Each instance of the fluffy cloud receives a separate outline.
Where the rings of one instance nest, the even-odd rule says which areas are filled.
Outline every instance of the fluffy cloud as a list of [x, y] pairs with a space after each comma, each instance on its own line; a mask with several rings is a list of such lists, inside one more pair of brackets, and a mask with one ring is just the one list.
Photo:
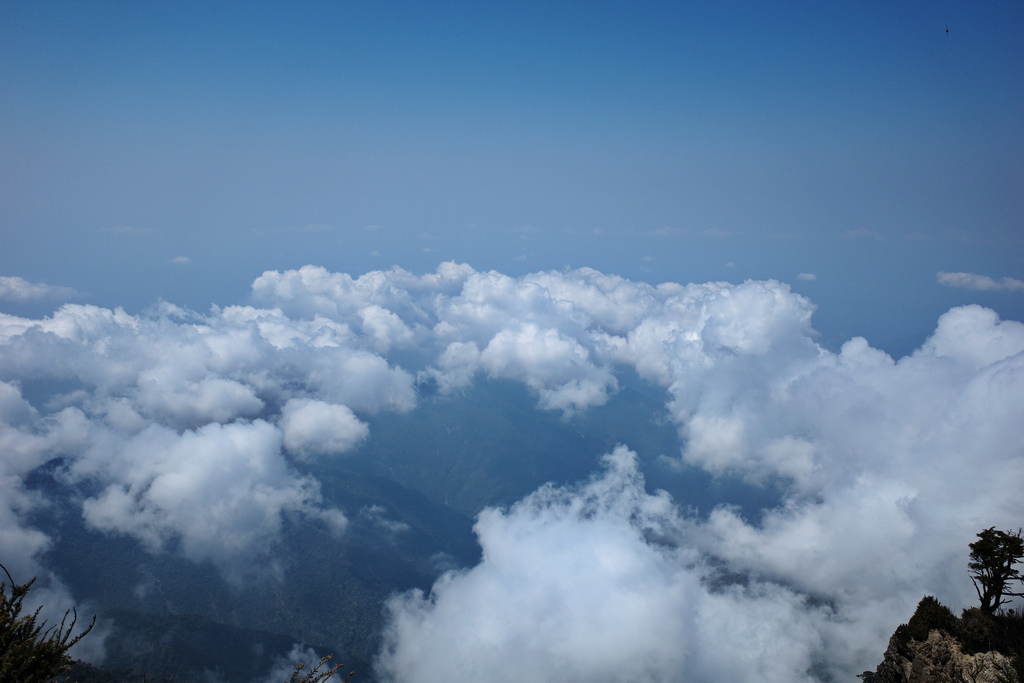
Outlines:
[[542, 330], [532, 323], [518, 330], [505, 329], [495, 335], [480, 354], [480, 363], [491, 376], [520, 380], [539, 394], [541, 407], [571, 413], [578, 409], [601, 404], [605, 401], [609, 391], [616, 386], [616, 381], [609, 368], [598, 368], [591, 364], [587, 350], [576, 341], [563, 336], [553, 329]]
[[751, 520], [724, 506], [701, 518], [683, 511], [687, 502], [645, 493], [627, 450], [613, 453], [606, 473], [575, 489], [543, 489], [510, 510], [483, 512], [476, 527], [486, 555], [478, 567], [442, 578], [430, 596], [414, 594], [395, 599], [382, 671], [396, 681], [434, 676], [474, 681], [566, 671], [565, 680], [615, 677], [636, 680], [806, 680], [829, 673], [847, 678], [877, 662], [887, 636], [926, 592], [958, 608], [975, 599], [964, 569], [966, 546], [982, 527], [1019, 527], [1024, 461], [1018, 429], [1024, 412], [1024, 325], [974, 305], [950, 310], [917, 352], [897, 360], [856, 337], [835, 353], [816, 344], [812, 302], [776, 281], [648, 285], [585, 269], [511, 277], [447, 262], [426, 276], [395, 269], [354, 277], [315, 267], [265, 273], [253, 283], [252, 304], [196, 313], [165, 304], [143, 317], [92, 306], [65, 305], [41, 321], [0, 314], [0, 524], [4, 542], [35, 562], [50, 541], [25, 521], [39, 500], [22, 486], [25, 475], [52, 457], [63, 457], [69, 481], [97, 484], [81, 509], [93, 527], [138, 538], [155, 551], [172, 549], [225, 566], [274, 540], [286, 512], [343, 527], [343, 517], [322, 505], [316, 481], [298, 471], [305, 461], [343, 453], [369, 437], [366, 414], [414, 409], [419, 382], [452, 392], [485, 375], [523, 383], [541, 408], [569, 415], [605, 403], [618, 388], [617, 371], [626, 366], [667, 392], [666, 412], [682, 437], [677, 461], [779, 491], [782, 503]]
[[[258, 549], [272, 547], [285, 512], [293, 511], [326, 523], [337, 532], [345, 527], [344, 515], [321, 505], [318, 482], [291, 469], [282, 452], [287, 448], [298, 459], [349, 449], [369, 431], [352, 411], [405, 410], [414, 404], [413, 377], [372, 352], [353, 347], [348, 329], [324, 319], [292, 321], [278, 311], [233, 307], [203, 316], [165, 304], [147, 317], [89, 306], [69, 305], [40, 321], [0, 315], [0, 443], [5, 446], [2, 477], [5, 547], [18, 549], [30, 568], [51, 541], [21, 521], [41, 500], [23, 488], [23, 478], [34, 468], [57, 456], [65, 459], [67, 480], [101, 485], [103, 493], [86, 499], [81, 509], [87, 521], [98, 530], [135, 536], [155, 552], [174, 548], [194, 559], [212, 561], [231, 573]], [[33, 404], [22, 397], [21, 385], [54, 387]], [[279, 427], [263, 419], [278, 416]]]
[[350, 449], [369, 435], [369, 427], [359, 420], [347, 406], [327, 403], [310, 399], [291, 399], [285, 404], [279, 425], [284, 433], [284, 445], [291, 452], [303, 458], [319, 454], [344, 452]]
[[632, 681], [717, 680], [785, 682], [814, 680], [810, 672], [824, 660], [826, 648], [835, 645], [819, 632], [832, 615], [826, 608], [808, 608], [799, 595], [782, 586], [760, 582], [742, 585], [719, 581], [713, 589], [716, 573], [682, 544], [683, 519], [667, 496], [646, 494], [633, 453], [622, 447], [606, 457], [607, 472], [576, 488], [544, 487], [505, 512], [489, 509], [481, 513], [476, 529], [483, 551], [482, 563], [470, 570], [445, 574], [428, 597], [417, 590], [390, 600], [391, 621], [377, 669], [385, 681], [489, 680]]
[[[752, 614], [744, 623], [759, 634], [776, 632], [775, 615], [788, 614], [785, 624], [793, 626], [785, 645], [770, 644], [781, 653], [808, 648], [785, 665], [783, 653], [771, 661], [781, 667], [771, 675], [763, 664], [744, 663], [757, 680], [800, 680], [811, 666], [849, 676], [877, 660], [887, 636], [924, 593], [934, 593], [954, 606], [971, 604], [974, 597], [963, 567], [966, 547], [976, 531], [990, 525], [1013, 527], [1024, 513], [1017, 491], [1024, 480], [1024, 451], [1016, 434], [1024, 411], [1024, 326], [975, 305], [951, 310], [940, 319], [934, 335], [914, 354], [896, 361], [858, 337], [833, 354], [814, 343], [809, 303], [777, 283], [648, 288], [634, 327], [614, 333], [583, 327], [598, 360], [624, 360], [671, 392], [670, 409], [683, 439], [682, 459], [716, 474], [738, 475], [752, 482], [785, 486], [784, 503], [755, 523], [729, 508], [718, 508], [706, 519], [688, 519], [684, 545], [743, 575], [771, 580], [758, 593], [787, 599], [761, 604], [748, 593], [710, 591], [699, 605], [731, 603], [730, 612]], [[406, 657], [429, 669], [435, 664], [414, 654], [420, 640], [445, 653], [447, 646], [430, 640], [461, 592], [478, 587], [476, 612], [490, 613], [481, 583], [494, 572], [516, 597], [496, 597], [498, 614], [509, 599], [531, 604], [529, 586], [538, 581], [552, 604], [565, 605], [565, 613], [550, 618], [574, 619], [570, 597], [558, 602], [550, 597], [576, 585], [548, 564], [551, 575], [520, 575], [496, 562], [487, 551], [496, 542], [489, 512], [478, 525], [486, 561], [464, 577], [453, 575], [436, 584], [432, 597], [410, 596], [395, 604], [391, 646], [381, 666], [395, 680], [408, 680]], [[649, 680], [742, 680], [747, 674], [727, 673], [722, 661], [699, 673], [685, 664], [673, 673], [651, 673]], [[513, 622], [498, 635], [519, 647], [542, 649], [535, 657], [547, 667], [562, 644], [528, 640]], [[506, 519], [516, 521], [514, 539], [543, 539], [549, 523], [515, 508]], [[721, 613], [709, 608], [693, 639], [708, 637]], [[802, 599], [835, 606], [828, 620], [803, 605]], [[589, 527], [580, 519], [565, 535], [587, 537]], [[497, 654], [483, 665], [502, 672], [505, 661]], [[640, 557], [651, 550], [637, 545], [620, 553]], [[627, 590], [610, 582], [593, 596]], [[575, 670], [572, 656], [554, 670]], [[530, 613], [527, 623], [545, 619], [547, 613]], [[561, 566], [574, 567], [571, 557], [558, 555]], [[567, 540], [544, 547], [572, 548]], [[587, 311], [585, 302], [573, 301], [576, 311]], [[666, 583], [649, 582], [670, 595]], [[594, 676], [584, 671], [565, 680]], [[574, 319], [562, 329], [580, 329]], [[536, 496], [522, 505], [535, 508]], [[701, 612], [691, 604], [683, 613]], [[740, 653], [728, 661], [745, 662]]]
[[988, 276], [965, 272], [938, 272], [936, 281], [941, 285], [978, 291], [1002, 291], [1019, 292], [1024, 291], [1024, 281], [1015, 278], [1005, 277], [998, 281]]
[[283, 512], [299, 511], [326, 521], [337, 531], [344, 529], [345, 519], [338, 511], [321, 509], [319, 487], [315, 481], [292, 472], [280, 454], [281, 431], [262, 420], [251, 423], [213, 424], [181, 434], [155, 424], [113, 449], [92, 450], [73, 464], [71, 474], [109, 482], [101, 493], [84, 501], [83, 513], [87, 522], [97, 529], [132, 535], [154, 550], [160, 550], [168, 540], [178, 541], [186, 557], [230, 566], [273, 539], [281, 528]]
[[[42, 565], [39, 558], [52, 544], [51, 538], [25, 521], [30, 514], [48, 503], [39, 493], [24, 487], [24, 476], [46, 461], [48, 452], [73, 438], [77, 425], [70, 414], [63, 412], [45, 421], [41, 420], [38, 411], [23, 398], [18, 386], [0, 381], [0, 499], [0, 552], [4, 566], [16, 583], [23, 583], [35, 578], [36, 582], [26, 599], [28, 611], [40, 610], [40, 618], [51, 624], [59, 623], [65, 612], [77, 603], [62, 582]], [[106, 624], [100, 622], [94, 631], [94, 636], [76, 645], [72, 652], [75, 657], [90, 662], [98, 662], [103, 659]], [[7, 582], [7, 575], [2, 575], [2, 581]]]
[[4, 550], [4, 565], [17, 577], [32, 577], [44, 573], [36, 560], [51, 544], [49, 537], [25, 521], [30, 512], [47, 503], [39, 493], [24, 488], [24, 479], [30, 472], [47, 461], [54, 450], [79, 440], [85, 426], [74, 411], [61, 411], [43, 419], [35, 408], [23, 398], [18, 385], [0, 381], [0, 501], [0, 547]]
[[973, 603], [973, 592], [964, 570], [965, 548], [979, 529], [992, 525], [1014, 527], [1024, 511], [1014, 488], [1024, 481], [1024, 449], [1013, 435], [1024, 412], [1024, 324], [998, 320], [993, 313], [975, 306], [952, 310], [941, 318], [935, 333], [916, 354], [896, 361], [855, 338], [838, 353], [799, 358], [758, 379], [744, 363], [745, 380], [737, 377], [731, 362], [717, 364], [708, 386], [732, 389], [712, 403], [698, 404], [692, 412], [676, 412], [687, 440], [682, 457], [713, 472], [733, 472], [756, 482], [780, 477], [792, 481], [785, 502], [755, 524], [728, 508], [717, 509], [707, 521], [695, 522], [693, 540], [706, 552], [739, 571], [769, 577], [814, 596], [824, 596], [853, 631], [848, 644], [869, 643], [903, 619], [921, 593], [932, 593], [956, 607]]

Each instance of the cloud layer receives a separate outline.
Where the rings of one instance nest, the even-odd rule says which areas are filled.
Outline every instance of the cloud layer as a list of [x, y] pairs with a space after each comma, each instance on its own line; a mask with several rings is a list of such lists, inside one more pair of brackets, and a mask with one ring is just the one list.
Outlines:
[[0, 314], [0, 442], [4, 447], [0, 515], [4, 546], [37, 559], [51, 540], [24, 521], [41, 499], [22, 485], [27, 472], [55, 457], [64, 458], [63, 474], [72, 485], [91, 485], [81, 511], [92, 528], [136, 537], [154, 552], [174, 551], [230, 569], [274, 544], [283, 515], [294, 513], [341, 533], [345, 516], [323, 503], [317, 481], [301, 471], [305, 462], [342, 455], [373, 435], [366, 418], [377, 411], [410, 411], [427, 384], [445, 394], [487, 376], [522, 382], [541, 409], [569, 416], [603, 404], [618, 390], [620, 369], [629, 367], [667, 393], [666, 410], [682, 438], [676, 461], [784, 491], [782, 504], [753, 520], [726, 506], [697, 518], [681, 502], [645, 492], [633, 457], [625, 446], [609, 456], [603, 473], [573, 489], [542, 489], [507, 511], [485, 510], [476, 525], [485, 558], [478, 567], [441, 578], [431, 594], [396, 597], [380, 670], [391, 680], [500, 680], [514, 671], [547, 681], [556, 669], [564, 680], [811, 680], [828, 675], [847, 678], [876, 663], [887, 636], [926, 592], [958, 607], [974, 601], [965, 569], [967, 543], [985, 526], [1019, 527], [1024, 463], [1019, 427], [1024, 411], [1024, 326], [975, 305], [950, 310], [915, 354], [897, 360], [854, 337], [836, 354], [816, 344], [811, 302], [776, 281], [651, 286], [588, 269], [510, 277], [449, 262], [421, 277], [397, 268], [356, 277], [313, 266], [265, 273], [253, 283], [251, 304], [194, 313], [165, 304], [142, 316], [88, 306], [66, 305], [41, 321]]

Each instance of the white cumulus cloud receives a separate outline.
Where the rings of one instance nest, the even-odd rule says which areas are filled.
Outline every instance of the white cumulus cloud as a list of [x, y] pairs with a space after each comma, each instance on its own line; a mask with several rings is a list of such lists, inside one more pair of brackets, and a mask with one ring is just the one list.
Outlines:
[[154, 550], [160, 550], [169, 540], [179, 542], [183, 553], [193, 560], [210, 560], [229, 568], [274, 539], [281, 527], [283, 512], [298, 511], [327, 521], [337, 532], [344, 528], [345, 518], [337, 511], [320, 509], [319, 484], [290, 470], [280, 452], [282, 436], [278, 429], [262, 420], [250, 423], [209, 424], [195, 431], [177, 432], [155, 425], [111, 448], [105, 443], [87, 453], [72, 466], [71, 475], [107, 482], [101, 493], [84, 501], [83, 514], [88, 523], [99, 530], [132, 535]]
[[428, 595], [416, 590], [389, 601], [390, 623], [377, 667], [384, 681], [620, 681], [625, 682], [707, 680], [777, 682], [812, 681], [811, 669], [823, 661], [831, 642], [819, 629], [832, 617], [829, 609], [807, 607], [801, 596], [780, 585], [758, 582], [742, 585], [726, 582], [693, 551], [681, 545], [683, 520], [667, 495], [645, 493], [633, 453], [621, 446], [605, 458], [607, 472], [578, 487], [540, 489], [505, 512], [489, 508], [482, 513], [475, 528], [484, 552], [481, 564], [467, 571], [447, 573]]
[[318, 454], [346, 452], [368, 436], [369, 430], [368, 426], [359, 420], [347, 406], [328, 403], [311, 399], [294, 398], [288, 401], [282, 410], [282, 416], [279, 425], [284, 433], [284, 445], [291, 452], [302, 458], [307, 458]]

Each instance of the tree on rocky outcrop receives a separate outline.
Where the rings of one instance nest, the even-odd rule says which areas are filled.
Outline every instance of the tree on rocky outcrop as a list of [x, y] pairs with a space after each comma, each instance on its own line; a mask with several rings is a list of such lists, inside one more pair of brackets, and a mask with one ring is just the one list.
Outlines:
[[968, 565], [973, 582], [980, 601], [980, 609], [987, 614], [994, 614], [1001, 606], [1010, 602], [1012, 597], [1024, 597], [1024, 593], [1011, 590], [1014, 582], [1023, 582], [1024, 578], [1015, 567], [1024, 557], [1024, 539], [1021, 528], [1014, 532], [1005, 532], [991, 527], [977, 534], [979, 540], [970, 544], [971, 551]]
[[867, 683], [1018, 683], [1023, 680], [1020, 669], [1022, 664], [1013, 617], [985, 614], [978, 608], [971, 608], [959, 619], [946, 607], [930, 595], [920, 601], [909, 622], [898, 627], [890, 640], [882, 662], [874, 672], [867, 671], [857, 676]]
[[45, 621], [38, 621], [41, 607], [30, 613], [22, 614], [24, 599], [34, 583], [34, 579], [25, 584], [17, 584], [4, 566], [0, 565], [10, 583], [0, 581], [0, 683], [47, 683], [68, 669], [73, 661], [68, 651], [94, 627], [95, 619], [77, 635], [73, 635], [77, 621], [77, 612], [73, 609], [67, 611], [60, 623], [47, 627]]
[[980, 606], [965, 609], [959, 618], [932, 596], [923, 597], [908, 623], [900, 625], [891, 637], [882, 661], [874, 672], [866, 671], [857, 676], [867, 683], [1024, 683], [1024, 610], [999, 609], [1014, 597], [1024, 597], [1024, 593], [1014, 590], [1024, 577], [1016, 567], [1024, 557], [1024, 531], [1006, 532], [991, 527], [977, 534], [978, 540], [970, 545], [970, 574], [978, 595]]

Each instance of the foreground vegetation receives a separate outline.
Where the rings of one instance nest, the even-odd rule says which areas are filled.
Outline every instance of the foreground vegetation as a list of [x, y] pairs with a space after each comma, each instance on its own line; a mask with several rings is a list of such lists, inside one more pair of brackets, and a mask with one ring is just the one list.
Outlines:
[[4, 566], [0, 565], [8, 581], [0, 581], [0, 683], [46, 683], [70, 668], [72, 661], [69, 650], [93, 629], [95, 619], [75, 636], [77, 613], [74, 609], [67, 611], [59, 624], [49, 626], [39, 619], [41, 607], [32, 612], [23, 613], [25, 599], [34, 584], [35, 578], [24, 584], [17, 584]]
[[[46, 620], [40, 620], [41, 606], [34, 611], [25, 611], [25, 600], [35, 583], [35, 579], [19, 585], [1, 563], [7, 581], [0, 581], [0, 683], [50, 683], [63, 675], [63, 679], [72, 683], [132, 683], [151, 680], [147, 675], [128, 671], [115, 673], [101, 670], [74, 660], [69, 651], [93, 630], [96, 620], [94, 616], [87, 626], [76, 633], [78, 618], [77, 611], [73, 608], [67, 611], [59, 624], [47, 625]], [[342, 673], [343, 664], [331, 664], [334, 655], [326, 655], [316, 664], [308, 668], [305, 663], [298, 663], [286, 683], [322, 683]], [[354, 676], [351, 670], [341, 681], [347, 683]]]

